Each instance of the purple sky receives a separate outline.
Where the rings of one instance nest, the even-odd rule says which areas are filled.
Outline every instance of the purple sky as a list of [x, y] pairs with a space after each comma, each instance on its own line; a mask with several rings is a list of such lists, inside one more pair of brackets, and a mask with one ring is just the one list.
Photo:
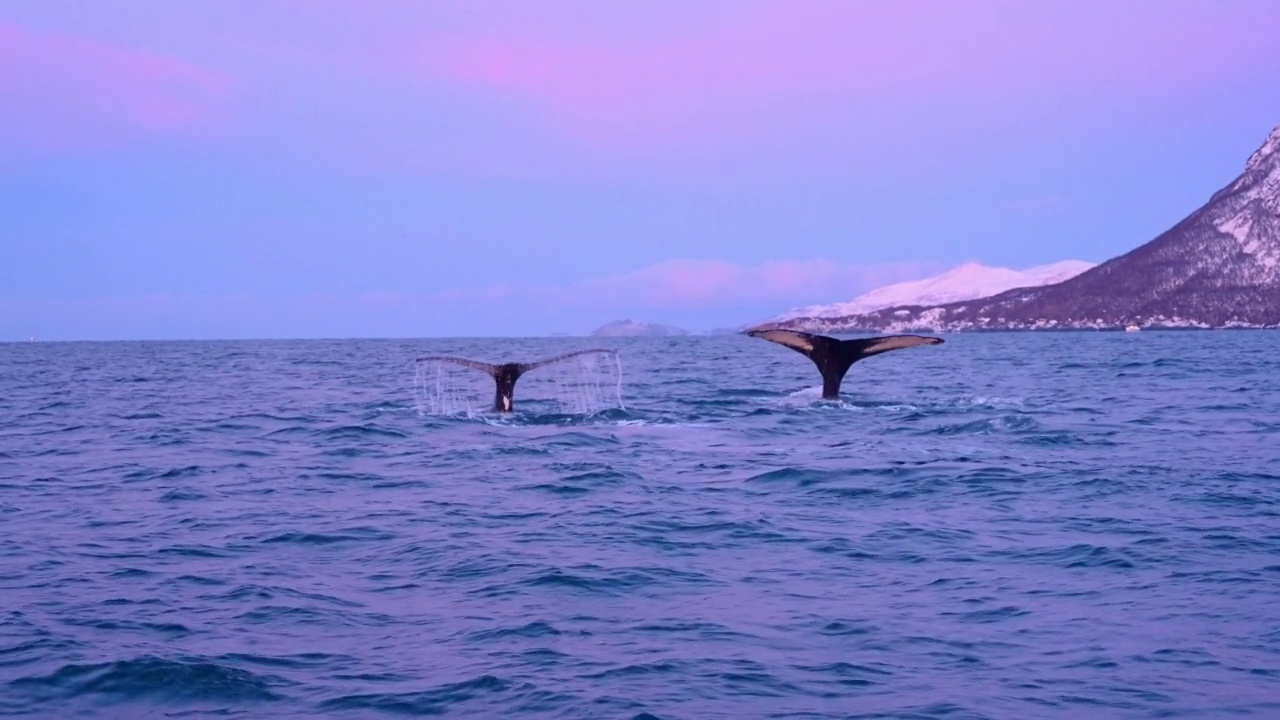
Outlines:
[[795, 305], [845, 300], [880, 284], [928, 275], [966, 261], [1023, 267], [1066, 259], [1104, 260], [1145, 242], [1178, 221], [1236, 175], [1280, 117], [1280, 3], [1269, 0], [770, 2], [396, 2], [199, 0], [105, 3], [53, 0], [5, 0], [0, 6], [0, 340], [59, 339], [508, 335], [584, 332], [612, 319], [634, 317], [702, 329], [755, 321]]

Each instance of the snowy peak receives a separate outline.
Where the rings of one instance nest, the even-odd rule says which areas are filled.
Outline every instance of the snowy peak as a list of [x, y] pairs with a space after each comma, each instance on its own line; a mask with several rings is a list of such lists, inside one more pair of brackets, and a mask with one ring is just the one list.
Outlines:
[[1003, 267], [992, 267], [970, 262], [931, 278], [894, 284], [873, 290], [848, 302], [796, 308], [778, 317], [774, 321], [805, 317], [836, 317], [865, 313], [888, 307], [907, 305], [933, 305], [985, 297], [1020, 287], [1033, 287], [1060, 282], [1092, 268], [1095, 264], [1077, 260], [1068, 260], [1018, 271]]
[[1227, 199], [1231, 195], [1243, 193], [1250, 199], [1260, 199], [1274, 212], [1280, 212], [1280, 125], [1271, 131], [1263, 143], [1249, 158], [1241, 175], [1234, 181], [1212, 198], [1211, 202]]
[[1245, 173], [1248, 174], [1262, 168], [1264, 164], [1269, 164], [1273, 172], [1280, 163], [1280, 124], [1271, 132], [1260, 148], [1251, 155], [1246, 164]]
[[1251, 155], [1242, 174], [1222, 192], [1218, 193], [1202, 211], [1204, 217], [1216, 231], [1233, 239], [1237, 250], [1245, 256], [1238, 273], [1244, 281], [1252, 283], [1280, 283], [1280, 126], [1276, 126], [1268, 136], [1260, 148]]

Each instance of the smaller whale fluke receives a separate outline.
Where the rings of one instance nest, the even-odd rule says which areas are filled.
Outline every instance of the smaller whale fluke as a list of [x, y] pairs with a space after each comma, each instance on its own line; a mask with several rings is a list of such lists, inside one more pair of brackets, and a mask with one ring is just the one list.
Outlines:
[[417, 362], [430, 361], [446, 362], [488, 373], [495, 381], [495, 396], [493, 410], [500, 412], [512, 412], [514, 404], [514, 388], [517, 380], [524, 374], [535, 369], [581, 355], [596, 353], [616, 355], [616, 351], [607, 349], [595, 348], [574, 351], [546, 358], [530, 363], [514, 363], [492, 364], [451, 356], [422, 356], [417, 358]]
[[832, 337], [782, 329], [758, 329], [746, 331], [746, 334], [783, 345], [803, 354], [815, 363], [823, 378], [823, 399], [838, 399], [842, 379], [853, 364], [860, 360], [880, 353], [922, 345], [940, 344], [944, 342], [941, 338], [915, 335], [894, 335], [862, 339], [842, 340]]

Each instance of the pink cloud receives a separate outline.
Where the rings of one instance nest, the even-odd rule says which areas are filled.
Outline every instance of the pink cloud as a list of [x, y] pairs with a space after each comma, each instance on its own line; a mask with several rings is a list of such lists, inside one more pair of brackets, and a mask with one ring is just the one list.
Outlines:
[[868, 264], [842, 264], [826, 259], [768, 261], [751, 266], [714, 259], [671, 259], [628, 271], [557, 286], [519, 286], [507, 284], [468, 289], [454, 289], [425, 295], [367, 294], [359, 296], [362, 303], [447, 303], [461, 306], [500, 305], [567, 310], [622, 312], [665, 311], [691, 311], [742, 308], [751, 313], [763, 307], [783, 310], [798, 305], [851, 299], [865, 291], [888, 284], [921, 278], [946, 270], [941, 264], [930, 262], [909, 262]]
[[225, 121], [232, 82], [229, 76], [176, 59], [69, 36], [36, 33], [14, 24], [0, 22], [0, 108], [0, 140], [16, 141], [21, 148], [55, 149], [112, 148], [150, 134], [201, 134], [220, 127]]
[[902, 101], [936, 107], [941, 103], [1037, 102], [1130, 101], [1156, 93], [1182, 93], [1188, 84], [1216, 82], [1268, 64], [1279, 12], [1265, 5], [1234, 5], [1230, 13], [1211, 3], [1163, 2], [1052, 4], [1005, 1], [974, 3], [923, 0], [914, 2], [823, 2], [745, 4], [694, 31], [684, 31], [677, 12], [669, 25], [682, 31], [602, 40], [587, 32], [570, 39], [549, 30], [474, 29], [448, 38], [427, 38], [392, 62], [432, 78], [534, 104], [547, 120], [582, 140], [609, 147], [650, 147], [655, 143], [716, 141], [750, 123], [754, 115], [776, 118], [833, 102], [855, 107]]
[[[847, 300], [871, 288], [902, 281], [921, 278], [946, 269], [938, 263], [916, 262], [869, 264], [842, 264], [826, 259], [768, 261], [755, 265], [743, 265], [716, 259], [671, 259], [631, 270], [558, 286], [522, 286], [503, 284], [466, 289], [452, 289], [424, 295], [383, 294], [371, 293], [358, 296], [362, 303], [403, 303], [436, 302], [463, 306], [504, 305], [590, 310], [607, 308], [614, 311], [733, 309], [769, 306], [787, 307], [821, 301]], [[328, 302], [333, 299], [317, 298], [315, 302]]]
[[719, 260], [686, 259], [665, 261], [626, 272], [559, 286], [521, 286], [503, 285], [425, 293], [370, 292], [358, 294], [263, 298], [244, 294], [205, 296], [161, 293], [147, 296], [97, 298], [89, 300], [34, 300], [0, 297], [0, 339], [144, 338], [149, 337], [283, 337], [485, 335], [494, 332], [542, 332], [557, 329], [581, 332], [618, 317], [663, 318], [680, 323], [710, 314], [744, 324], [757, 322], [796, 306], [850, 299], [874, 287], [935, 274], [944, 268], [934, 263], [842, 264], [823, 259], [742, 265]]
[[529, 289], [527, 293], [556, 305], [588, 308], [602, 306], [640, 310], [700, 310], [716, 308], [757, 308], [776, 305], [780, 310], [811, 302], [849, 299], [869, 289], [899, 281], [919, 278], [942, 269], [935, 263], [840, 264], [827, 259], [769, 261], [756, 265], [742, 265], [714, 259], [673, 259], [629, 271], [592, 279], [566, 286]]

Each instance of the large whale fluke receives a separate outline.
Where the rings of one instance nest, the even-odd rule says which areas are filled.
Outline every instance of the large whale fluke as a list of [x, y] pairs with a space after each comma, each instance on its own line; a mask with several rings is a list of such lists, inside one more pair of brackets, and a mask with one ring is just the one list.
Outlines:
[[594, 353], [617, 354], [614, 350], [595, 348], [574, 351], [546, 358], [529, 363], [514, 363], [492, 364], [451, 356], [422, 356], [417, 358], [417, 362], [428, 361], [446, 362], [488, 373], [495, 381], [495, 396], [493, 410], [500, 412], [512, 412], [514, 405], [513, 398], [516, 381], [524, 374], [532, 370], [577, 356]]
[[922, 345], [940, 344], [944, 342], [941, 338], [915, 335], [894, 335], [862, 339], [842, 340], [832, 337], [782, 329], [758, 329], [746, 331], [748, 336], [756, 337], [783, 345], [799, 352], [812, 360], [820, 371], [823, 379], [823, 399], [838, 399], [841, 382], [852, 364], [860, 360], [880, 353]]

